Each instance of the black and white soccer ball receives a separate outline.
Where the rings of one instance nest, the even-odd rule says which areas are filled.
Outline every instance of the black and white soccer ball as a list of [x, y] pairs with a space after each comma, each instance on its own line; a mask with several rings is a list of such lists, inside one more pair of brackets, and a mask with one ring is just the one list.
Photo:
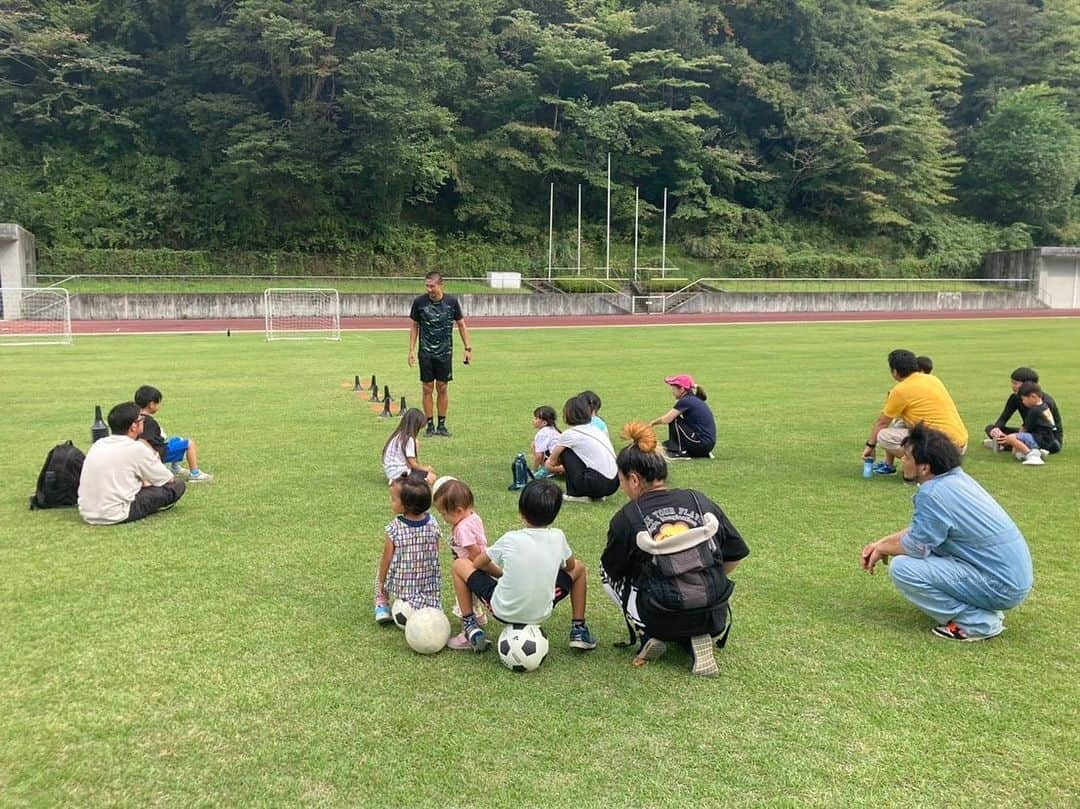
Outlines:
[[512, 625], [506, 627], [499, 636], [498, 651], [500, 659], [506, 667], [516, 672], [528, 672], [538, 669], [548, 654], [549, 642], [546, 634], [540, 625]]
[[396, 599], [391, 606], [391, 614], [394, 624], [400, 629], [404, 630], [415, 609], [406, 601], [402, 599]]

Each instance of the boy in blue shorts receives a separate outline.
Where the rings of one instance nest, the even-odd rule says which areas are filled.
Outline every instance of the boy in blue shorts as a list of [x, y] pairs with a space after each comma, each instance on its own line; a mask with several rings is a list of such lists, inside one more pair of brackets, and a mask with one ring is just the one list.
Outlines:
[[1018, 432], [1002, 435], [1000, 443], [1013, 451], [1015, 457], [1025, 465], [1041, 465], [1045, 464], [1042, 455], [1058, 453], [1061, 448], [1060, 427], [1038, 383], [1029, 381], [1021, 383], [1017, 391], [1017, 395], [1025, 411], [1023, 424]]
[[575, 649], [592, 650], [596, 644], [585, 622], [587, 572], [584, 564], [574, 558], [562, 531], [551, 526], [560, 511], [563, 500], [563, 490], [551, 480], [539, 479], [529, 483], [521, 492], [518, 505], [524, 528], [508, 532], [475, 559], [462, 558], [455, 560], [452, 570], [455, 593], [462, 615], [463, 637], [459, 643], [451, 643], [450, 648], [481, 652], [487, 649], [489, 642], [473, 614], [473, 594], [481, 599], [487, 611], [501, 622], [515, 625], [540, 624], [551, 615], [554, 605], [569, 595], [572, 607], [572, 620], [569, 645]]
[[195, 483], [208, 482], [214, 479], [212, 475], [199, 469], [197, 444], [194, 440], [178, 436], [166, 437], [154, 416], [160, 409], [163, 394], [153, 386], [143, 385], [135, 391], [134, 401], [140, 408], [140, 412], [144, 417], [144, 429], [141, 436], [158, 454], [175, 476], [180, 477], [183, 473], [180, 461], [186, 458], [189, 470], [189, 482]]

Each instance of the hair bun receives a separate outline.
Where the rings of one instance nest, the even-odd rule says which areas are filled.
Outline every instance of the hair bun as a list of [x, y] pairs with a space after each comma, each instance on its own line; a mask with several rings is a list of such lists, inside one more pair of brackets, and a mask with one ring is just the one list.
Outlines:
[[621, 436], [625, 439], [633, 442], [637, 449], [643, 452], [648, 453], [655, 451], [658, 441], [654, 430], [647, 423], [639, 421], [628, 422], [622, 429]]

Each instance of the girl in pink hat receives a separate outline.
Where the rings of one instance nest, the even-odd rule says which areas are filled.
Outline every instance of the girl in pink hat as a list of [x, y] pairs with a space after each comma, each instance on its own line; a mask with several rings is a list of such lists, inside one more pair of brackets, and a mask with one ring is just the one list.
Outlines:
[[681, 374], [664, 378], [675, 398], [674, 407], [663, 415], [650, 421], [649, 426], [668, 424], [668, 439], [663, 442], [664, 450], [670, 459], [680, 459], [710, 457], [716, 442], [716, 430], [714, 416], [706, 403], [706, 393], [688, 374]]

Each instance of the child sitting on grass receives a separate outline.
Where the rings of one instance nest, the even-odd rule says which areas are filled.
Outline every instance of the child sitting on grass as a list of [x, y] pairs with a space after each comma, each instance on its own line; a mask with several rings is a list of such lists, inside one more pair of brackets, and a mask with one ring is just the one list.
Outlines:
[[169, 468], [175, 477], [182, 477], [184, 473], [180, 461], [186, 458], [188, 465], [188, 478], [191, 483], [209, 482], [213, 479], [212, 475], [202, 470], [199, 465], [197, 444], [194, 439], [175, 436], [168, 437], [154, 417], [161, 407], [162, 393], [157, 388], [144, 384], [135, 391], [134, 400], [144, 418], [143, 422], [144, 428], [140, 438], [150, 445]]
[[395, 517], [386, 525], [384, 549], [379, 563], [375, 585], [375, 620], [381, 624], [392, 622], [390, 607], [391, 596], [406, 601], [412, 608], [435, 607], [441, 609], [441, 587], [438, 550], [441, 534], [437, 521], [428, 513], [431, 503], [431, 490], [422, 473], [403, 474], [390, 485], [390, 505]]
[[411, 407], [405, 412], [384, 446], [382, 456], [384, 472], [390, 485], [402, 476], [414, 472], [419, 473], [429, 486], [434, 484], [436, 477], [432, 467], [420, 464], [417, 459], [418, 449], [418, 434], [428, 421], [421, 410]]
[[545, 468], [545, 463], [560, 434], [556, 421], [556, 414], [553, 407], [545, 405], [536, 408], [533, 412], [533, 425], [536, 431], [533, 442], [534, 477], [543, 478], [562, 473], [561, 466], [552, 471]]
[[586, 390], [577, 395], [584, 398], [588, 404], [590, 411], [591, 418], [589, 423], [596, 427], [605, 434], [608, 434], [608, 429], [604, 420], [599, 417], [598, 413], [602, 405], [602, 401], [597, 393], [591, 390]]
[[1042, 390], [1038, 383], [1029, 381], [1021, 384], [1016, 393], [1026, 411], [1020, 432], [1002, 435], [999, 442], [1013, 451], [1015, 457], [1025, 465], [1044, 465], [1043, 454], [1052, 454], [1061, 450], [1060, 430], [1049, 404], [1043, 398]]
[[[488, 547], [483, 522], [474, 509], [474, 496], [469, 486], [450, 476], [437, 480], [433, 496], [434, 505], [446, 523], [452, 527], [450, 547], [454, 559], [474, 560], [487, 551]], [[473, 611], [481, 628], [487, 624], [487, 618], [478, 599], [474, 598], [472, 602]], [[469, 648], [469, 642], [462, 632], [450, 640], [448, 646], [455, 649]], [[460, 607], [455, 604], [453, 612], [459, 619], [462, 615]]]
[[573, 606], [569, 645], [574, 649], [592, 650], [596, 644], [585, 622], [587, 572], [583, 563], [575, 559], [561, 530], [550, 527], [562, 507], [562, 489], [551, 480], [533, 480], [520, 492], [518, 510], [525, 527], [505, 534], [485, 552], [473, 559], [459, 558], [453, 562], [453, 581], [456, 598], [462, 613], [463, 634], [468, 644], [452, 647], [484, 652], [490, 643], [472, 610], [473, 594], [477, 595], [490, 613], [501, 622], [514, 625], [540, 624], [550, 616], [554, 605], [569, 595]]

